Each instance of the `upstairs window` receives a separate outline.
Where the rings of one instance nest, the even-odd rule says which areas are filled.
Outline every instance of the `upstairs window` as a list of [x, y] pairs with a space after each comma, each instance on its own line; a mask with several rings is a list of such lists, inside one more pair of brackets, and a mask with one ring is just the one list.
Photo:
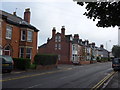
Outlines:
[[27, 41], [32, 42], [32, 40], [33, 32], [31, 31], [27, 31]]
[[7, 26], [6, 29], [6, 39], [11, 39], [12, 37], [12, 27], [11, 26]]
[[61, 42], [61, 36], [59, 35], [58, 34], [55, 38], [55, 42]]
[[27, 31], [23, 30], [21, 32], [21, 41], [25, 41], [26, 39], [26, 32]]
[[73, 50], [75, 50], [75, 45], [73, 45]]
[[55, 50], [57, 50], [57, 44], [55, 44]]
[[61, 44], [58, 44], [58, 49], [61, 50]]

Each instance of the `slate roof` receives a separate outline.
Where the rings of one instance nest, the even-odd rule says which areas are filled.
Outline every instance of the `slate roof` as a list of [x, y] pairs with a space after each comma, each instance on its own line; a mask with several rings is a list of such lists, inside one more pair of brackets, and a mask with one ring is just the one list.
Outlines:
[[46, 43], [42, 45], [37, 48], [44, 48], [48, 45]]
[[30, 29], [34, 29], [35, 32], [38, 32], [39, 30], [37, 28], [25, 21], [23, 21], [25, 20], [15, 15], [8, 13], [4, 11], [0, 10], [0, 18], [4, 19], [6, 22], [11, 24], [14, 25], [21, 27], [30, 28]]

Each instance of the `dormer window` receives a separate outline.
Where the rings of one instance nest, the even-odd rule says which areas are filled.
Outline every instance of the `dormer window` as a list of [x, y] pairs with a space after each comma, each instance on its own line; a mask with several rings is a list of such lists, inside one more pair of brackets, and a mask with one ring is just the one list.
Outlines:
[[11, 26], [7, 26], [6, 29], [6, 39], [11, 39], [12, 37], [12, 27]]

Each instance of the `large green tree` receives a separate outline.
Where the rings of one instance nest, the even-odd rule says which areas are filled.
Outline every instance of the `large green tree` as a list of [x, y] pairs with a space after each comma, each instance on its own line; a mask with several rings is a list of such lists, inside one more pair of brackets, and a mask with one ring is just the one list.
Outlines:
[[94, 20], [92, 21], [98, 20], [97, 24], [96, 25], [96, 26], [101, 27], [111, 27], [120, 26], [120, 1], [118, 2], [77, 2], [77, 4], [82, 5], [80, 6], [86, 5], [85, 7], [87, 11], [83, 14], [87, 16], [87, 18], [92, 19]]
[[112, 52], [115, 57], [119, 57], [120, 59], [120, 46], [115, 45], [112, 49]]

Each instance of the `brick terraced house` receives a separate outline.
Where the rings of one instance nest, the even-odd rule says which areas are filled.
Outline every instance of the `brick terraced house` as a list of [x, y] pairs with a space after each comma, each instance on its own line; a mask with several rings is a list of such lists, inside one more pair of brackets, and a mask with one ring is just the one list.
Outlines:
[[32, 61], [34, 57], [37, 52], [37, 35], [39, 30], [37, 28], [30, 24], [30, 15], [31, 13], [29, 8], [28, 8], [26, 9], [25, 10], [24, 15], [24, 19], [21, 18], [16, 15], [16, 12], [15, 12], [12, 14], [8, 13], [4, 11], [0, 10], [0, 27], [1, 25], [0, 31], [1, 35], [0, 36], [0, 53], [4, 55], [9, 55], [13, 57], [14, 58], [30, 58]]
[[74, 34], [74, 38], [72, 35], [65, 35], [65, 28], [66, 27], [62, 26], [61, 31], [61, 33], [57, 32], [56, 34], [56, 30], [55, 27], [53, 28], [52, 33], [52, 38], [47, 40], [47, 43], [44, 44], [38, 47], [38, 53], [41, 54], [57, 54], [58, 56], [58, 63], [61, 64], [73, 64], [71, 63], [76, 64], [90, 64], [90, 60], [87, 59], [87, 48], [89, 44], [88, 41], [84, 40], [86, 41], [82, 41], [82, 39], [79, 39], [79, 35], [78, 34]]
[[65, 28], [66, 27], [62, 26], [61, 31], [61, 33], [57, 32], [56, 34], [56, 31], [55, 26], [52, 30], [52, 38], [47, 40], [47, 43], [44, 44], [38, 47], [38, 53], [41, 54], [57, 54], [58, 56], [58, 63], [70, 64], [71, 63], [72, 49], [72, 35], [65, 35]]

